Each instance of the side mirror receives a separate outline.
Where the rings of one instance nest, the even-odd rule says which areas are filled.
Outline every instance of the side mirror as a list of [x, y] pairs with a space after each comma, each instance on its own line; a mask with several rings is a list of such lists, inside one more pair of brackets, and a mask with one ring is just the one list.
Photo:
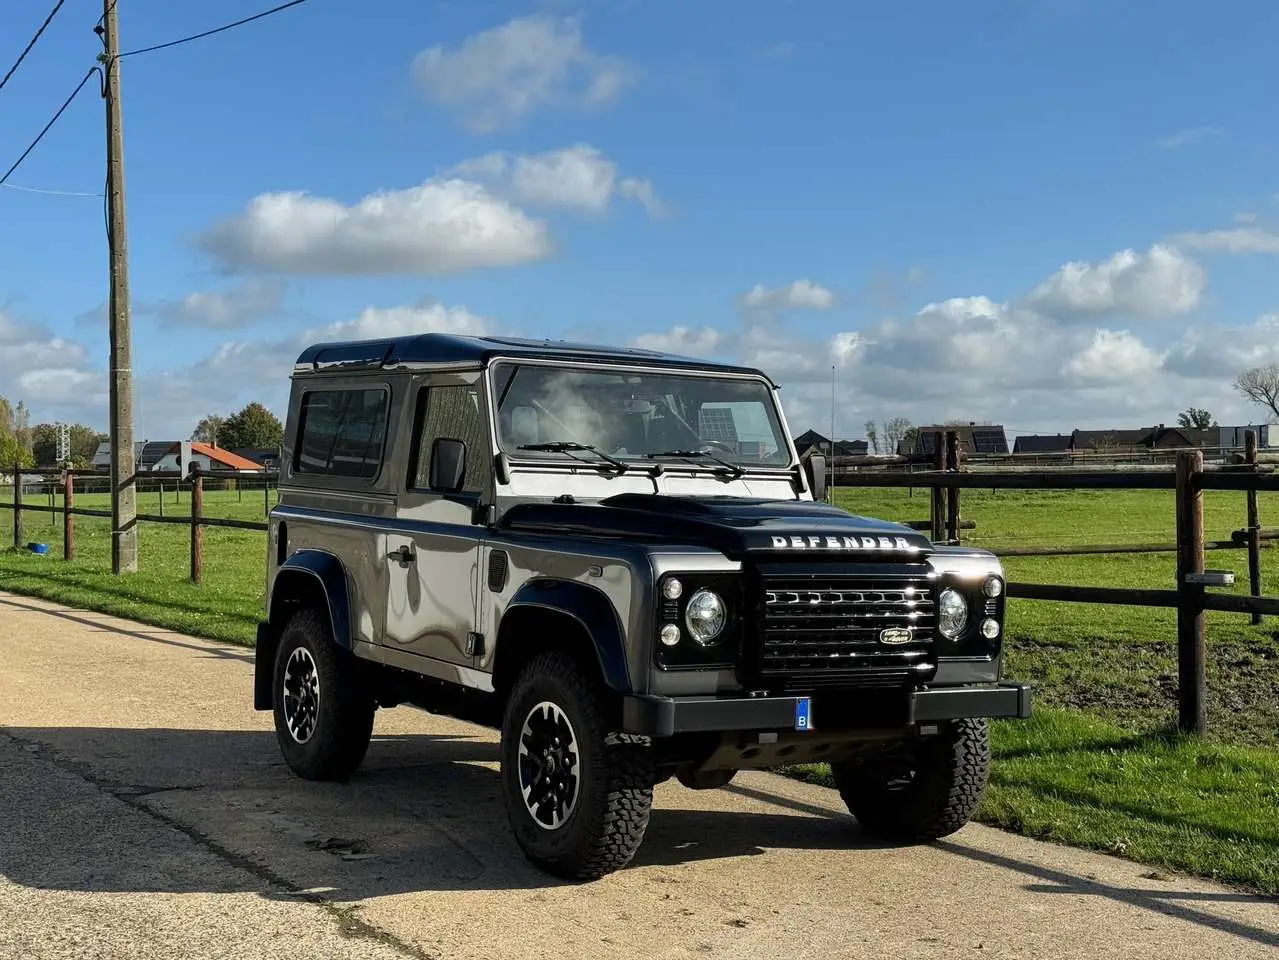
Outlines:
[[437, 438], [432, 445], [428, 476], [428, 485], [432, 491], [446, 493], [456, 493], [462, 489], [465, 477], [466, 457], [466, 444], [460, 440], [445, 438]]
[[826, 456], [815, 453], [805, 459], [805, 471], [809, 487], [812, 493], [813, 499], [819, 501], [825, 501], [827, 493]]

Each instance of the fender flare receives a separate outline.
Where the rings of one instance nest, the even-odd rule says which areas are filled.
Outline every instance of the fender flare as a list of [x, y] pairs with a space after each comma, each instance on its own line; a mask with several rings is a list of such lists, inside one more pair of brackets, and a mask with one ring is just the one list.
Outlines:
[[[625, 694], [631, 690], [624, 630], [615, 608], [607, 596], [596, 587], [575, 581], [546, 578], [538, 578], [525, 583], [516, 593], [504, 611], [503, 617], [522, 608], [539, 608], [570, 617], [580, 625], [590, 640], [606, 687]], [[494, 655], [502, 656], [500, 649]]]
[[345, 568], [335, 555], [322, 550], [306, 549], [293, 554], [278, 568], [272, 583], [268, 619], [258, 626], [255, 653], [254, 700], [255, 710], [273, 709], [273, 679], [275, 655], [286, 616], [287, 590], [280, 589], [290, 583], [302, 582], [317, 588], [322, 596], [333, 642], [344, 649], [351, 649], [350, 608]]

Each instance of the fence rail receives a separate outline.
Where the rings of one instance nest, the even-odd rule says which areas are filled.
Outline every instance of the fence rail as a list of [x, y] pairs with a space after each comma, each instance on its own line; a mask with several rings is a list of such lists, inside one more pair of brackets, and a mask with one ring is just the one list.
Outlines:
[[[1171, 490], [1175, 492], [1176, 541], [1142, 544], [1094, 544], [1052, 547], [1014, 547], [998, 551], [1004, 557], [1073, 556], [1095, 554], [1176, 553], [1176, 579], [1172, 589], [1146, 589], [1009, 582], [1008, 597], [1016, 599], [1171, 608], [1177, 611], [1179, 694], [1178, 724], [1183, 730], [1199, 733], [1206, 731], [1205, 611], [1248, 614], [1257, 625], [1264, 615], [1279, 615], [1279, 598], [1262, 596], [1260, 553], [1264, 545], [1279, 539], [1279, 530], [1262, 530], [1256, 494], [1262, 491], [1279, 492], [1279, 473], [1258, 463], [1255, 433], [1248, 433], [1243, 464], [1205, 464], [1202, 450], [1178, 452], [1176, 463], [1064, 469], [1015, 467], [986, 472], [967, 469], [954, 430], [937, 436], [933, 469], [921, 472], [861, 469], [845, 471], [837, 478], [838, 486], [877, 488], [928, 488], [932, 512], [929, 520], [909, 522], [910, 527], [930, 531], [934, 542], [960, 543], [962, 531], [974, 529], [973, 522], [962, 517], [961, 492], [966, 489], [1009, 489], [1032, 490], [1095, 489]], [[209, 471], [183, 478], [175, 472], [138, 475], [139, 482], [156, 481], [161, 487], [161, 513], [139, 513], [138, 522], [189, 525], [191, 533], [191, 580], [199, 584], [203, 573], [203, 530], [211, 526], [266, 532], [267, 522], [208, 517], [204, 512], [205, 483], [209, 481], [263, 481], [266, 513], [270, 512], [270, 484], [278, 475], [248, 475]], [[15, 547], [24, 546], [23, 516], [26, 511], [64, 515], [64, 557], [75, 557], [74, 517], [111, 517], [110, 511], [75, 506], [76, 480], [88, 477], [104, 479], [98, 472], [69, 470], [62, 473], [63, 506], [24, 503], [24, 476], [48, 477], [48, 471], [14, 468], [11, 506]], [[1205, 490], [1245, 492], [1247, 524], [1226, 540], [1207, 540], [1204, 535], [1203, 496]], [[1210, 593], [1204, 580], [1206, 551], [1247, 550], [1250, 595]], [[163, 484], [189, 485], [191, 500], [190, 516], [166, 516], [163, 512]]]
[[[135, 522], [186, 525], [191, 529], [191, 581], [199, 585], [203, 579], [203, 530], [207, 527], [225, 528], [265, 532], [270, 529], [267, 522], [205, 516], [204, 497], [206, 481], [234, 482], [238, 485], [246, 481], [262, 481], [264, 492], [264, 513], [269, 515], [271, 484], [279, 482], [278, 474], [243, 474], [227, 471], [195, 471], [186, 476], [177, 471], [157, 471], [138, 475], [136, 480], [140, 486], [152, 482], [160, 487], [160, 513], [136, 513]], [[92, 478], [110, 481], [97, 471], [67, 470], [61, 473], [57, 482], [63, 493], [63, 505], [29, 503], [24, 500], [24, 477], [40, 477], [52, 500], [54, 481], [49, 480], [51, 471], [16, 467], [12, 470], [13, 502], [0, 504], [12, 510], [14, 546], [20, 549], [26, 545], [24, 515], [28, 513], [58, 514], [63, 516], [63, 556], [66, 561], [76, 557], [75, 517], [112, 518], [111, 510], [75, 506], [76, 479]], [[177, 491], [185, 486], [191, 493], [191, 511], [189, 515], [164, 515], [163, 510], [165, 484], [172, 482]]]

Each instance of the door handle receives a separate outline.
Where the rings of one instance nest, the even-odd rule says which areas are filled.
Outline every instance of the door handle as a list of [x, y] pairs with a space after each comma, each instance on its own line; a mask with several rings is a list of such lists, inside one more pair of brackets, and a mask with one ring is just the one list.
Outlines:
[[416, 558], [416, 553], [407, 545], [402, 545], [394, 551], [389, 552], [387, 556], [392, 559], [404, 564], [415, 562]]

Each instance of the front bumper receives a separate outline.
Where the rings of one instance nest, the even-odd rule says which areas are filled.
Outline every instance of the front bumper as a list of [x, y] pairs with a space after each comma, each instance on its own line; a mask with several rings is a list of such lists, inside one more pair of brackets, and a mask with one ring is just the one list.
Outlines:
[[[755, 697], [685, 697], [629, 696], [623, 701], [623, 728], [625, 732], [660, 737], [684, 733], [796, 730], [801, 701], [808, 698], [796, 696]], [[908, 699], [907, 725], [924, 724], [964, 718], [1027, 718], [1031, 713], [1029, 685], [1001, 681], [995, 685], [940, 688], [921, 688], [903, 693]]]

